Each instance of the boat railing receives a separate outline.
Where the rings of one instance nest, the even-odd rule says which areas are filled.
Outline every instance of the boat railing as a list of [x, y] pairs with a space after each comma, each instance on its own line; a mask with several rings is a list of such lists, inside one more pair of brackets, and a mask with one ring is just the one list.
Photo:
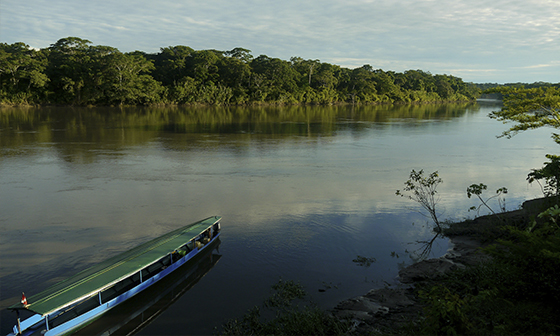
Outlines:
[[49, 325], [51, 329], [66, 322], [76, 317], [97, 307], [100, 305], [99, 301], [97, 296], [93, 296], [80, 302], [65, 311], [61, 311], [58, 315], [49, 317]]
[[112, 286], [101, 292], [101, 297], [100, 304], [106, 302], [116, 297], [138, 285], [141, 283], [139, 274], [135, 273], [127, 278], [120, 281]]

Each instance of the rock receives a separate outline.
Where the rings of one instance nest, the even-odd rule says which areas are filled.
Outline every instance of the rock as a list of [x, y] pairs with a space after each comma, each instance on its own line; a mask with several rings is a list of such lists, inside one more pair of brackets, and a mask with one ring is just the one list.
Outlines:
[[411, 283], [420, 281], [431, 280], [442, 275], [450, 270], [456, 269], [458, 266], [452, 261], [445, 258], [440, 258], [436, 259], [432, 259], [421, 261], [403, 269], [399, 273], [399, 281], [403, 283]]
[[337, 315], [343, 315], [347, 316], [356, 315], [362, 315], [366, 314], [365, 318], [369, 318], [378, 314], [386, 314], [389, 312], [389, 308], [383, 306], [371, 299], [367, 297], [363, 296], [358, 297], [341, 302], [335, 309], [336, 309], [338, 313]]
[[372, 290], [366, 294], [366, 297], [371, 300], [378, 302], [389, 308], [391, 310], [393, 310], [409, 306], [415, 304], [411, 286], [406, 288], [395, 289], [389, 288], [384, 288]]
[[419, 262], [402, 269], [399, 273], [400, 284], [393, 288], [384, 288], [372, 290], [363, 296], [341, 302], [332, 312], [336, 316], [354, 319], [352, 334], [360, 335], [375, 332], [393, 334], [395, 330], [416, 320], [422, 310], [422, 306], [415, 296], [413, 291], [414, 285], [426, 280], [432, 280], [452, 270], [470, 265], [475, 265], [490, 258], [489, 256], [482, 253], [480, 248], [487, 246], [473, 236], [477, 229], [472, 226], [478, 226], [478, 232], [482, 232], [480, 228], [486, 229], [496, 227], [496, 223], [500, 224], [502, 219], [506, 219], [510, 223], [519, 223], [528, 221], [529, 213], [537, 214], [552, 204], [547, 202], [558, 201], [545, 198], [524, 202], [523, 209], [500, 214], [499, 217], [490, 215], [479, 217], [471, 221], [462, 222], [450, 238], [450, 247], [444, 256]]
[[414, 284], [423, 281], [432, 280], [451, 270], [474, 264], [489, 257], [479, 252], [480, 242], [475, 239], [459, 236], [450, 238], [451, 245], [446, 254], [440, 258], [424, 260], [400, 270], [398, 279], [400, 283], [396, 288], [382, 288], [372, 290], [365, 295], [350, 299], [339, 303], [332, 311], [333, 315], [342, 318], [351, 318], [354, 322], [354, 334], [365, 334], [370, 333], [374, 330], [378, 332], [385, 330], [394, 330], [415, 320], [422, 311], [422, 307], [416, 299], [414, 293]]
[[458, 236], [460, 237], [453, 237], [450, 241], [451, 246], [447, 252], [442, 258], [453, 261], [454, 263], [464, 265], [473, 265], [488, 259], [489, 257], [481, 252], [479, 248], [486, 246], [486, 244], [481, 244], [478, 240], [471, 238]]
[[403, 287], [399, 288], [384, 288], [372, 290], [365, 295], [341, 302], [332, 312], [334, 316], [341, 318], [351, 318], [354, 322], [353, 334], [367, 334], [374, 330], [379, 331], [405, 325], [414, 319], [422, 309], [413, 298], [414, 298], [412, 287]]

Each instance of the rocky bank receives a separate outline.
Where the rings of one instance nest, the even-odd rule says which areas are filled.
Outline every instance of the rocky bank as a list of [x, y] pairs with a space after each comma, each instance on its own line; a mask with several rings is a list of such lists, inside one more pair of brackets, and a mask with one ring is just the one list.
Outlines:
[[374, 289], [366, 294], [339, 303], [333, 310], [334, 315], [341, 318], [350, 317], [355, 322], [356, 330], [360, 334], [374, 330], [382, 330], [402, 326], [414, 319], [422, 311], [422, 306], [416, 299], [414, 293], [414, 285], [422, 281], [433, 279], [453, 269], [478, 262], [487, 257], [478, 250], [483, 244], [474, 238], [464, 237], [455, 237], [450, 240], [452, 245], [443, 257], [424, 260], [406, 267], [399, 272], [399, 284], [395, 287], [389, 287]]
[[[366, 334], [373, 331], [390, 330], [404, 326], [416, 318], [422, 312], [422, 306], [413, 293], [415, 285], [427, 280], [433, 280], [451, 270], [478, 263], [488, 258], [480, 249], [489, 243], [476, 238], [475, 234], [470, 234], [468, 228], [481, 227], [487, 227], [496, 223], [496, 216], [483, 216], [473, 220], [457, 224], [463, 228], [459, 235], [450, 236], [450, 247], [444, 256], [437, 258], [424, 260], [411, 265], [403, 269], [399, 273], [397, 286], [375, 289], [362, 296], [349, 299], [338, 304], [331, 312], [336, 316], [342, 318], [351, 318], [355, 324], [355, 333], [360, 334]], [[535, 201], [529, 201], [524, 203], [521, 210], [500, 214], [509, 221], [525, 221], [536, 207]]]

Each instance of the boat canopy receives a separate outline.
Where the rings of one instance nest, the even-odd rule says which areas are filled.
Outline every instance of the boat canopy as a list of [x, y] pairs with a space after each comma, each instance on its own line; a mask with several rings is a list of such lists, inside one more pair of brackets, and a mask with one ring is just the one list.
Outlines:
[[157, 238], [140, 245], [128, 251], [108, 259], [50, 287], [44, 291], [28, 298], [25, 307], [21, 302], [11, 306], [7, 309], [26, 309], [42, 315], [46, 315], [84, 299], [90, 297], [152, 264], [180, 247], [203, 232], [222, 218], [218, 216], [214, 216], [177, 229]]

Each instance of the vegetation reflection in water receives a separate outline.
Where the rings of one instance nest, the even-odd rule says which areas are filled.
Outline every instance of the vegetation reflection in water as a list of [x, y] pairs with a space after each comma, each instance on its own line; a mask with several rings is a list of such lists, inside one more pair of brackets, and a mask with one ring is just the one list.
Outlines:
[[325, 107], [320, 106], [262, 107], [181, 107], [176, 106], [162, 107], [121, 107], [86, 108], [80, 107], [54, 107], [36, 108], [32, 107], [4, 108], [0, 109], [0, 124], [2, 143], [9, 147], [25, 144], [26, 140], [47, 143], [57, 139], [87, 141], [104, 141], [106, 137], [113, 137], [112, 129], [119, 129], [123, 131], [121, 145], [126, 146], [141, 144], [150, 140], [150, 130], [156, 138], [159, 132], [190, 133], [214, 133], [219, 134], [238, 133], [250, 135], [262, 134], [284, 136], [332, 136], [343, 127], [349, 127], [340, 121], [353, 121], [352, 131], [358, 132], [367, 127], [359, 122], [381, 123], [389, 123], [396, 120], [447, 120], [460, 117], [469, 111], [476, 111], [479, 107], [476, 103], [455, 104], [351, 106], [346, 105]]

